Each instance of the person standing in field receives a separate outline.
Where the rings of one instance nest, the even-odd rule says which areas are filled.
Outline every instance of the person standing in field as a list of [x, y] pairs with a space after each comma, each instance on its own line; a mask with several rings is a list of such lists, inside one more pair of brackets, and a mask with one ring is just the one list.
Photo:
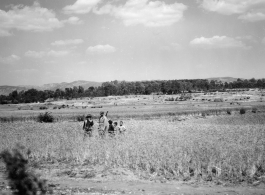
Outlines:
[[110, 137], [114, 137], [115, 135], [115, 131], [114, 127], [112, 123], [113, 123], [112, 120], [107, 121], [109, 122], [109, 124], [108, 133]]
[[99, 122], [99, 126], [98, 131], [99, 129], [99, 135], [101, 138], [105, 137], [106, 132], [108, 131], [109, 125], [108, 120], [106, 114], [105, 116], [103, 111], [100, 112]]
[[93, 127], [94, 123], [92, 119], [92, 115], [88, 114], [86, 117], [86, 120], [85, 118], [83, 126], [84, 134], [84, 140], [87, 136], [92, 137]]
[[119, 130], [120, 134], [124, 134], [126, 130], [126, 128], [123, 123], [123, 121], [120, 121], [120, 123]]

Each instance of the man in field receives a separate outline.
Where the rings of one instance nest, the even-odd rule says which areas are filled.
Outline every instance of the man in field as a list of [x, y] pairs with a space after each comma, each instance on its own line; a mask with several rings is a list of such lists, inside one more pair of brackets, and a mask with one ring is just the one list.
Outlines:
[[99, 123], [99, 130], [98, 128], [99, 132], [99, 136], [102, 138], [105, 137], [106, 132], [108, 131], [109, 125], [108, 120], [106, 116], [103, 111], [100, 112]]
[[92, 137], [92, 135], [93, 127], [94, 123], [92, 119], [92, 115], [88, 114], [86, 117], [86, 120], [85, 118], [83, 126], [84, 134], [84, 140], [87, 136]]

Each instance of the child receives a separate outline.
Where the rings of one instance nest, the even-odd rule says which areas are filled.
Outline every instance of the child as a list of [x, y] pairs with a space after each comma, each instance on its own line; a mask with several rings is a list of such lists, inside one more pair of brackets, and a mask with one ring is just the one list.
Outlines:
[[115, 134], [119, 132], [120, 130], [120, 129], [117, 122], [114, 122], [114, 130]]
[[113, 122], [111, 120], [107, 121], [109, 122], [109, 126], [108, 131], [110, 137], [111, 137], [115, 136], [115, 132], [114, 127], [112, 124]]
[[83, 126], [84, 134], [84, 140], [86, 136], [92, 137], [92, 132], [94, 123], [92, 119], [92, 115], [88, 114], [86, 117], [86, 120], [85, 118]]
[[120, 123], [119, 130], [120, 134], [124, 134], [126, 130], [126, 128], [123, 124], [123, 121], [120, 121]]

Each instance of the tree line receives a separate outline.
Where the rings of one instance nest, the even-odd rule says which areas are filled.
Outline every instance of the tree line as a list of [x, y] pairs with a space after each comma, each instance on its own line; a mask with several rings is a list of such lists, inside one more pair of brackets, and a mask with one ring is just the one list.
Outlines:
[[43, 102], [49, 98], [58, 99], [69, 99], [87, 97], [101, 97], [105, 96], [128, 95], [139, 95], [162, 94], [168, 94], [189, 93], [201, 91], [207, 92], [208, 91], [223, 91], [231, 89], [250, 88], [265, 88], [265, 79], [255, 79], [253, 78], [248, 80], [237, 79], [236, 81], [232, 82], [224, 82], [213, 80], [209, 81], [205, 79], [179, 80], [164, 80], [142, 81], [133, 82], [119, 81], [104, 82], [101, 86], [97, 87], [90, 87], [85, 89], [81, 86], [74, 86], [73, 88], [57, 89], [55, 91], [49, 90], [41, 90], [31, 89], [24, 91], [14, 91], [7, 95], [0, 95], [0, 104], [11, 104], [26, 103]]

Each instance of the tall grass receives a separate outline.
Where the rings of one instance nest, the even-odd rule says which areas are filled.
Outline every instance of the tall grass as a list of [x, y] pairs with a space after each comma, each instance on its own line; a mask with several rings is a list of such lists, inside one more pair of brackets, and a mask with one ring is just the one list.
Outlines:
[[198, 178], [220, 178], [233, 181], [239, 181], [250, 180], [258, 177], [265, 173], [265, 141], [264, 114], [253, 114], [254, 117], [246, 115], [230, 116], [224, 116], [213, 118], [199, 119], [195, 119], [184, 122], [179, 122], [166, 118], [159, 120], [130, 120], [124, 121], [128, 130], [124, 136], [117, 136], [114, 138], [99, 139], [96, 132], [91, 139], [83, 140], [82, 123], [74, 123], [66, 122], [50, 124], [43, 124], [32, 122], [23, 123], [17, 122], [11, 125], [4, 123], [0, 124], [0, 151], [15, 147], [16, 143], [21, 144], [28, 148], [32, 151], [29, 159], [40, 162], [49, 161], [69, 162], [99, 164], [111, 167], [124, 167], [137, 171], [160, 175], [167, 178], [184, 179], [193, 177]]

